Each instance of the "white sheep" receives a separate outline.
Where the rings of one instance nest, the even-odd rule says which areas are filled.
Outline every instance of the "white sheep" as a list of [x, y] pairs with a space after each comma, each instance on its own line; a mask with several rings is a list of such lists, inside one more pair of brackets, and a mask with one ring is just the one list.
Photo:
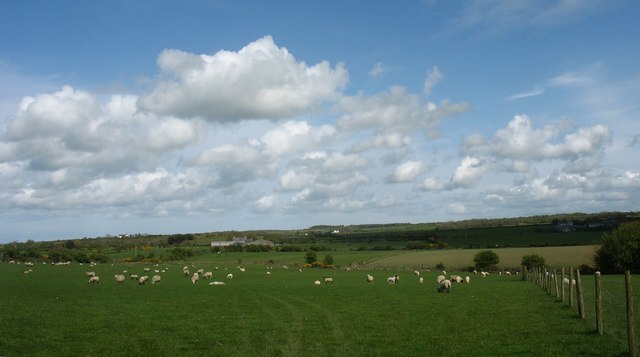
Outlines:
[[418, 276], [420, 275], [420, 272], [416, 270], [414, 270], [413, 273]]
[[367, 275], [366, 278], [366, 280], [368, 284], [372, 284], [373, 282], [374, 277], [371, 275]]
[[419, 278], [419, 283], [422, 284], [424, 283], [424, 278], [422, 277]]
[[197, 284], [199, 281], [199, 277], [198, 273], [194, 273], [191, 278], [192, 284]]
[[399, 276], [397, 275], [393, 275], [395, 276], [389, 277], [387, 279], [388, 284], [395, 284], [399, 282]]
[[230, 273], [225, 277], [230, 280], [234, 278], [232, 277], [234, 277], [232, 273]]
[[117, 274], [113, 277], [115, 277], [115, 281], [118, 283], [124, 283], [125, 277], [125, 276], [121, 274]]
[[269, 271], [266, 272], [267, 275], [271, 275], [271, 272]]
[[243, 267], [238, 269], [240, 270], [238, 271], [242, 272], [246, 272], [246, 269]]
[[96, 273], [92, 271], [86, 271], [85, 273], [86, 277], [90, 278], [96, 276]]
[[201, 276], [205, 279], [211, 279], [212, 277], [212, 272], [210, 271], [206, 272]]
[[437, 282], [439, 283], [443, 281], [444, 280], [446, 280], [446, 276], [444, 275], [439, 275], [437, 278]]
[[323, 277], [324, 283], [327, 284], [333, 284], [334, 282], [332, 277]]
[[202, 275], [204, 274], [204, 269], [198, 269], [196, 272], [197, 274]]
[[445, 292], [449, 293], [451, 288], [451, 281], [447, 279], [445, 279], [439, 283], [438, 292]]
[[145, 272], [150, 272], [151, 269], [147, 267], [146, 267], [142, 270]]
[[161, 276], [159, 275], [154, 275], [152, 278], [152, 284], [155, 284], [160, 283], [161, 279]]
[[219, 286], [220, 285], [225, 285], [225, 283], [220, 281], [212, 281], [214, 282], [210, 282], [209, 285]]
[[510, 271], [506, 271], [505, 275], [506, 274], [507, 275], [511, 275], [512, 273]]
[[99, 282], [99, 277], [97, 276], [93, 276], [89, 278], [88, 283], [90, 284], [94, 283], [98, 284]]
[[138, 280], [139, 276], [136, 274], [131, 273], [130, 275], [130, 279], [133, 280]]
[[321, 282], [318, 280], [317, 280], [313, 283], [316, 285], [321, 285]]
[[138, 280], [140, 286], [141, 285], [145, 285], [146, 281], [148, 280], [148, 276], [144, 275], [146, 276], [140, 276]]
[[470, 283], [470, 278], [471, 277], [467, 276], [465, 278], [466, 283]]
[[481, 274], [483, 278], [487, 277], [489, 274], [489, 272], [481, 271]]
[[24, 270], [23, 273], [25, 274], [29, 274], [33, 272], [33, 270], [31, 269], [27, 269], [29, 270]]
[[454, 280], [457, 283], [462, 283], [463, 279], [458, 275], [451, 275], [449, 280], [453, 282]]
[[478, 273], [479, 272], [475, 269], [472, 271], [474, 272], [472, 273], [477, 275]]

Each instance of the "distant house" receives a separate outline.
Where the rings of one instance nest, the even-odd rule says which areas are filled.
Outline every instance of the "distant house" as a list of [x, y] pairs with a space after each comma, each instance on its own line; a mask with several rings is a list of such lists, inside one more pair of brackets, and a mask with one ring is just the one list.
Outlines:
[[254, 245], [265, 245], [272, 246], [276, 245], [272, 242], [267, 240], [253, 240], [249, 238], [245, 237], [233, 237], [231, 241], [211, 241], [211, 247], [225, 247], [233, 245], [240, 245], [242, 246], [251, 244]]

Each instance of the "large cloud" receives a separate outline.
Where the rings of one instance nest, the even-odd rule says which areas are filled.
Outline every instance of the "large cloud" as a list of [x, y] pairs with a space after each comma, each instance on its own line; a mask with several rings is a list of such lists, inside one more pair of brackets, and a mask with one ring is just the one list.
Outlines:
[[269, 35], [246, 46], [237, 52], [220, 51], [213, 55], [198, 55], [176, 50], [166, 50], [159, 56], [158, 63], [163, 74], [162, 78], [152, 92], [140, 98], [139, 104], [142, 109], [158, 113], [176, 115], [182, 117], [198, 117], [218, 121], [232, 121], [240, 119], [276, 119], [292, 117], [313, 109], [325, 101], [335, 99], [347, 83], [348, 75], [343, 65], [339, 63], [334, 69], [326, 60], [310, 67], [304, 62], [299, 61], [283, 47], [278, 47]]

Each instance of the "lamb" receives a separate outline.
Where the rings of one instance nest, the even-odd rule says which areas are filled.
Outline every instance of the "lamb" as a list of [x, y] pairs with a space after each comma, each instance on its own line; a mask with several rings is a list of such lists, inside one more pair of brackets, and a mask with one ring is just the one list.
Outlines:
[[159, 275], [154, 275], [152, 278], [152, 284], [155, 284], [160, 283], [161, 279], [161, 276]]
[[115, 277], [115, 281], [118, 283], [124, 283], [125, 279], [125, 276], [121, 274], [117, 274], [113, 277]]
[[33, 272], [33, 270], [31, 269], [27, 269], [29, 270], [24, 270], [23, 273], [25, 274], [29, 274]]
[[470, 283], [470, 278], [471, 277], [467, 276], [465, 278], [466, 283]]
[[318, 280], [317, 280], [313, 283], [316, 285], [321, 285], [321, 282]]
[[92, 271], [88, 271], [86, 272], [85, 273], [86, 277], [90, 278], [96, 276], [96, 273]]
[[447, 279], [445, 279], [439, 283], [438, 292], [445, 292], [445, 290], [448, 294], [450, 291], [451, 285], [451, 281]]
[[204, 274], [204, 269], [200, 269], [196, 271], [197, 274], [202, 275]]
[[373, 278], [374, 280], [373, 276], [369, 275], [367, 275], [366, 278], [366, 280], [368, 284], [372, 284], [373, 282]]
[[150, 272], [150, 268], [146, 267], [142, 270], [145, 272]]
[[206, 272], [201, 276], [205, 279], [211, 279], [212, 277], [212, 272], [210, 271], [208, 272]]
[[234, 278], [232, 277], [234, 277], [232, 273], [230, 273], [225, 277], [230, 280]]
[[93, 276], [89, 278], [88, 283], [90, 284], [94, 283], [98, 284], [99, 282], [99, 277], [97, 276]]
[[196, 285], [199, 281], [199, 277], [198, 273], [194, 273], [191, 278], [192, 284]]
[[419, 278], [419, 283], [422, 284], [424, 283], [424, 278], [422, 277]]
[[444, 275], [439, 275], [437, 278], [437, 282], [440, 283], [444, 280], [446, 280], [446, 276]]
[[388, 284], [395, 284], [399, 282], [399, 276], [397, 275], [393, 275], [395, 276], [389, 277], [387, 279]]
[[323, 277], [324, 283], [327, 284], [333, 284], [334, 282], [333, 283], [333, 278], [331, 277]]
[[141, 276], [138, 281], [139, 281], [139, 285], [145, 285], [146, 281], [148, 280], [148, 276]]
[[246, 269], [244, 268], [239, 268], [239, 271], [242, 272], [246, 272]]
[[489, 272], [481, 271], [481, 274], [483, 278], [484, 278], [489, 275]]

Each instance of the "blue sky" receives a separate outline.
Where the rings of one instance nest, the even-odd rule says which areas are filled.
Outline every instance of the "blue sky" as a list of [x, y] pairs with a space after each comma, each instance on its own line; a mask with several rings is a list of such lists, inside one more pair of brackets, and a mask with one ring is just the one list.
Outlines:
[[17, 1], [5, 3], [0, 16], [0, 170], [0, 242], [75, 238], [127, 233], [176, 233], [233, 230], [303, 228], [319, 224], [349, 224], [440, 221], [562, 213], [636, 210], [640, 191], [640, 72], [639, 3], [635, 1], [408, 1], [398, 2], [222, 1], [165, 1]]

